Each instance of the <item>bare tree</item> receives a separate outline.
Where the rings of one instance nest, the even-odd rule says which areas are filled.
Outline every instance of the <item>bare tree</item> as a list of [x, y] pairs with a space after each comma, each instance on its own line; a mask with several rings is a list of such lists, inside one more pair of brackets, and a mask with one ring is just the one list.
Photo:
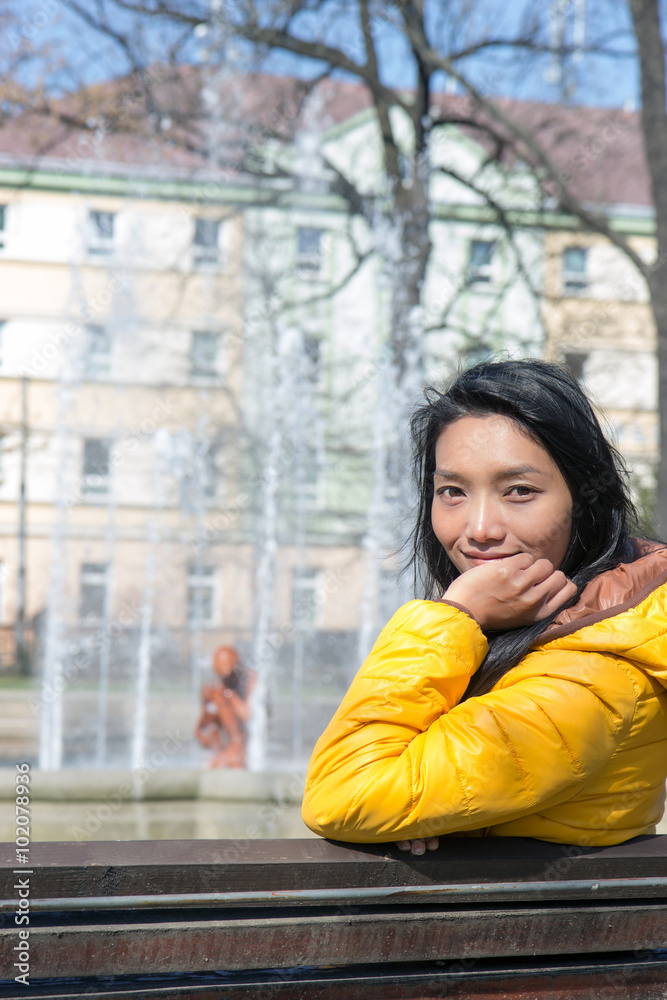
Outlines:
[[[218, 88], [216, 114], [219, 120], [225, 95], [221, 81], [234, 41], [249, 42], [258, 62], [266, 52], [282, 50], [298, 60], [315, 62], [314, 76], [286, 88], [282, 102], [271, 93], [273, 112], [268, 121], [255, 106], [248, 117], [248, 95], [231, 94], [236, 106], [227, 118], [243, 118], [244, 140], [239, 129], [226, 128], [224, 150], [215, 150], [218, 166], [238, 165], [240, 151], [257, 150], [258, 141], [274, 135], [283, 140], [294, 136], [292, 124], [315, 87], [326, 77], [342, 73], [362, 84], [373, 112], [381, 150], [381, 179], [373, 191], [364, 190], [332, 161], [327, 161], [332, 190], [347, 201], [351, 214], [361, 216], [376, 230], [381, 215], [389, 225], [383, 235], [383, 254], [400, 281], [394, 281], [389, 326], [399, 389], [419, 381], [422, 365], [422, 329], [418, 317], [431, 249], [430, 226], [431, 212], [429, 144], [434, 129], [458, 120], [464, 126], [468, 118], [438, 110], [432, 81], [439, 70], [424, 42], [427, 32], [423, 4], [357, 2], [352, 5], [319, 1], [307, 9], [322, 20], [322, 29], [310, 37], [302, 33], [301, 20], [307, 12], [304, 4], [279, 1], [267, 9], [251, 0], [225, 8], [222, 3], [124, 0], [67, 0], [66, 6], [90, 29], [114, 43], [124, 56], [129, 75], [111, 88], [81, 88], [69, 102], [52, 103], [51, 112], [62, 120], [90, 121], [93, 111], [105, 118], [108, 130], [145, 133], [168, 120], [170, 141], [211, 157], [210, 138], [211, 112], [199, 99], [199, 88], [207, 79]], [[410, 92], [384, 83], [382, 34], [401, 32], [408, 43], [418, 85]], [[183, 60], [192, 56], [193, 37], [207, 41], [207, 65], [184, 72]], [[352, 20], [355, 38], [327, 39], [327, 24]], [[159, 59], [155, 59], [156, 39], [150, 40], [151, 27], [162, 32]], [[261, 164], [245, 155], [242, 166], [257, 172]], [[456, 61], [474, 51], [468, 46], [447, 56]]]
[[655, 260], [649, 265], [643, 262], [634, 262], [647, 282], [657, 334], [660, 453], [657, 482], [657, 525], [662, 536], [667, 535], [667, 189], [664, 182], [667, 172], [667, 113], [665, 105], [665, 44], [660, 21], [658, 0], [631, 0], [630, 5], [636, 39], [641, 81], [642, 110], [641, 119], [646, 157], [650, 176], [656, 226], [657, 249]]

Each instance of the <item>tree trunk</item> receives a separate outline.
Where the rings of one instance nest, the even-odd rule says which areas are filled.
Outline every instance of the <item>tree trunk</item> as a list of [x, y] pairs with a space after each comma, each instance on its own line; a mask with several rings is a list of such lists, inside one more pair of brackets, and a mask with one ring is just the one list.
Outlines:
[[655, 261], [647, 273], [647, 277], [657, 336], [659, 431], [659, 456], [657, 480], [656, 529], [661, 538], [667, 537], [667, 183], [667, 112], [665, 106], [665, 48], [661, 33], [658, 0], [631, 0], [630, 5], [637, 42], [641, 75], [642, 113], [642, 128], [651, 182], [656, 224], [657, 251]]
[[667, 364], [667, 269], [662, 262], [649, 279], [649, 285], [652, 310], [656, 327], [657, 341], [658, 381], [658, 413], [659, 457], [657, 471], [657, 490], [655, 520], [656, 531], [659, 538], [667, 540]]
[[[398, 246], [395, 281], [392, 291], [391, 340], [397, 376], [397, 388], [411, 394], [423, 384], [423, 322], [421, 316], [425, 279], [432, 246], [430, 231], [431, 212], [430, 197], [430, 170], [428, 140], [413, 122], [415, 147], [412, 162], [412, 176], [407, 185], [399, 176], [387, 170], [392, 190], [395, 216], [393, 220]], [[415, 117], [420, 122], [427, 115], [429, 99], [427, 87], [418, 97], [418, 105]]]

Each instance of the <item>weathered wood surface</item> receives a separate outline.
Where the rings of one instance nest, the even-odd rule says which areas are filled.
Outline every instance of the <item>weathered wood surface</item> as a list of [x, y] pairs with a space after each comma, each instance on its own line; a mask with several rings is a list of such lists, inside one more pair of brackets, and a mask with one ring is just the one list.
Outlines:
[[[93, 996], [199, 997], [214, 996], [396, 1000], [436, 996], [561, 998], [624, 997], [649, 1000], [667, 995], [667, 916], [667, 837], [644, 837], [613, 848], [577, 849], [527, 840], [444, 838], [438, 851], [416, 858], [388, 846], [370, 847], [318, 841], [199, 841], [32, 844], [30, 851], [30, 996], [81, 996], [57, 977], [89, 977], [84, 992]], [[0, 998], [29, 994], [11, 986], [17, 932], [9, 906], [0, 933]], [[173, 905], [170, 894], [267, 892], [261, 905]], [[600, 974], [617, 967], [617, 980], [606, 980], [605, 991], [595, 994], [590, 966], [574, 971], [571, 962], [605, 953], [609, 961]], [[0, 852], [0, 898], [15, 900], [14, 845], [2, 845]], [[159, 985], [154, 979], [137, 985], [132, 977], [219, 973], [223, 980], [214, 985], [203, 980]], [[304, 902], [279, 895], [287, 890], [339, 891], [336, 903], [321, 897]], [[488, 970], [488, 962], [529, 960], [543, 955], [544, 968]], [[434, 900], [423, 892], [446, 883], [464, 889], [467, 895]], [[386, 887], [411, 887], [411, 895], [369, 902], [373, 892]], [[498, 882], [516, 883], [506, 901], [489, 898], [487, 890]], [[445, 980], [439, 965], [458, 961], [463, 967]], [[60, 900], [56, 912], [39, 912], [38, 900]], [[103, 910], [103, 903], [115, 897], [134, 897], [113, 902], [119, 909]], [[411, 977], [416, 963], [427, 963], [419, 981]], [[558, 899], [537, 884], [558, 885]], [[585, 897], [572, 884], [589, 879]], [[377, 969], [375, 976], [354, 971], [370, 964]], [[104, 976], [130, 977], [105, 987]], [[138, 909], [136, 897], [148, 897], [149, 909]], [[91, 897], [80, 912], [73, 907], [82, 896]], [[237, 978], [255, 974], [254, 986]], [[368, 889], [363, 903], [354, 890]], [[615, 879], [613, 891], [603, 884]]]
[[664, 1000], [667, 977], [667, 960], [641, 954], [603, 963], [595, 960], [537, 964], [528, 962], [496, 963], [470, 961], [439, 966], [384, 967], [382, 977], [371, 966], [351, 970], [296, 970], [251, 974], [157, 977], [153, 979], [84, 979], [31, 984], [30, 988], [0, 985], [0, 1000], [19, 1000], [26, 996], [55, 1000], [85, 996], [98, 1000], [440, 1000], [445, 997], [469, 1000]]
[[[491, 883], [503, 881], [529, 882], [542, 880], [667, 877], [667, 836], [642, 837], [615, 847], [581, 849], [520, 838], [443, 838], [440, 849], [420, 858], [404, 854], [391, 845], [348, 845], [321, 840], [174, 841], [33, 843], [30, 853], [32, 896], [43, 898], [236, 891], [427, 885], [446, 883]], [[4, 843], [0, 847], [0, 898], [11, 898], [16, 848]]]
[[[219, 917], [132, 921], [90, 922], [78, 926], [58, 920], [32, 930], [30, 938], [30, 977], [134, 974], [142, 973], [200, 972], [215, 969], [234, 971], [315, 966], [339, 966], [372, 963], [451, 960], [461, 958], [583, 954], [667, 947], [667, 912], [662, 904], [645, 905], [629, 905], [619, 908], [593, 906], [475, 910], [459, 909], [448, 912], [313, 913], [295, 916], [269, 911], [248, 916], [232, 914]], [[0, 963], [0, 977], [11, 974], [11, 964]]]

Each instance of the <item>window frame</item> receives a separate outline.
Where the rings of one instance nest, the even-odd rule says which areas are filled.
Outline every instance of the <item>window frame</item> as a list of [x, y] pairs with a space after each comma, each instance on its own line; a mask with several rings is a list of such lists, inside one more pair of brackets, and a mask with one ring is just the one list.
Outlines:
[[[474, 238], [469, 241], [468, 258], [466, 273], [466, 283], [470, 286], [486, 286], [494, 284], [494, 260], [498, 240]], [[485, 246], [489, 248], [488, 260], [477, 264], [473, 259], [475, 255], [475, 247]]]
[[[562, 290], [564, 296], [573, 297], [584, 295], [588, 292], [590, 285], [588, 270], [589, 262], [589, 248], [574, 244], [563, 248], [561, 256]], [[574, 269], [566, 266], [567, 254], [573, 252], [582, 254], [583, 267]]]
[[[295, 261], [297, 270], [301, 276], [318, 278], [322, 273], [326, 248], [325, 243], [327, 232], [326, 228], [314, 226], [297, 226], [296, 231]], [[301, 245], [304, 234], [317, 234], [317, 249], [313, 250]]]
[[[112, 461], [111, 455], [113, 440], [105, 437], [83, 437], [81, 473], [81, 494], [85, 501], [106, 500], [110, 492]], [[106, 471], [90, 471], [88, 460], [93, 445], [106, 447]]]
[[[89, 209], [87, 223], [87, 242], [86, 251], [89, 256], [98, 257], [108, 257], [114, 253], [116, 237], [116, 221], [117, 213], [112, 211], [97, 209]], [[103, 217], [111, 220], [110, 233], [103, 233], [99, 222]]]
[[[218, 331], [193, 330], [190, 337], [189, 370], [190, 378], [197, 380], [218, 380], [220, 376], [219, 367], [222, 337]], [[196, 343], [202, 344], [207, 343], [215, 345], [214, 356], [210, 366], [197, 367], [198, 353], [195, 348]]]
[[302, 359], [305, 379], [310, 385], [315, 386], [319, 384], [322, 372], [322, 338], [310, 334], [304, 335], [302, 339], [303, 355]]
[[[304, 631], [317, 629], [320, 622], [320, 605], [315, 596], [321, 584], [322, 572], [321, 567], [303, 566], [296, 566], [292, 568], [291, 581], [291, 620], [296, 630]], [[313, 595], [307, 606], [302, 602], [304, 598], [297, 596], [311, 591]], [[307, 613], [305, 616], [300, 613], [305, 606]]]
[[[84, 359], [84, 367], [86, 377], [95, 379], [102, 378], [111, 374], [113, 354], [113, 340], [108, 329], [103, 324], [87, 324], [85, 328], [86, 344]], [[100, 338], [106, 341], [108, 349], [104, 351], [91, 350], [97, 334], [101, 334]]]
[[[189, 563], [186, 572], [186, 615], [187, 623], [190, 628], [196, 628], [215, 627], [218, 623], [218, 617], [216, 613], [218, 606], [218, 567], [212, 564], [205, 564]], [[196, 598], [195, 593], [199, 591], [204, 592], [209, 591], [209, 615], [203, 615], [200, 620], [194, 616], [194, 611]]]
[[[78, 619], [79, 623], [97, 624], [104, 620], [109, 584], [109, 563], [102, 563], [85, 562], [80, 564], [79, 571], [79, 590]], [[83, 614], [84, 602], [84, 591], [85, 587], [100, 589], [101, 595], [99, 613]]]
[[[222, 264], [222, 250], [221, 237], [223, 226], [223, 219], [217, 217], [203, 216], [194, 216], [193, 221], [193, 228], [191, 248], [193, 265], [195, 268], [218, 267]], [[205, 238], [206, 227], [211, 227], [214, 235], [212, 240]]]
[[315, 512], [322, 509], [323, 501], [323, 465], [320, 448], [303, 442], [298, 452], [289, 494], [295, 509], [300, 509], [305, 512]]

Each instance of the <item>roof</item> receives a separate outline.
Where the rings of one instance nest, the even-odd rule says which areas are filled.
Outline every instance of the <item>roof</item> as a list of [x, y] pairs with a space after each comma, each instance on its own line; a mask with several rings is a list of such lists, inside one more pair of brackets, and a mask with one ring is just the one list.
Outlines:
[[[128, 176], [187, 176], [225, 173], [229, 180], [240, 171], [249, 148], [266, 142], [291, 143], [300, 127], [320, 132], [347, 122], [373, 106], [369, 90], [362, 84], [327, 77], [314, 85], [294, 78], [262, 75], [205, 74], [201, 67], [154, 68], [142, 77], [128, 76], [67, 97], [57, 105], [58, 118], [45, 112], [30, 112], [7, 120], [0, 129], [0, 164], [49, 169], [62, 173], [118, 173]], [[577, 199], [603, 206], [620, 205], [647, 210], [651, 205], [650, 181], [644, 154], [639, 113], [613, 109], [578, 107], [498, 99], [495, 105], [544, 147]], [[491, 154], [498, 151], [505, 162], [535, 161], [528, 146], [518, 149], [508, 142], [509, 130], [466, 96], [438, 94], [433, 100], [432, 117], [457, 125]]]
[[[495, 103], [500, 111], [518, 125], [544, 149], [556, 166], [563, 181], [580, 201], [601, 205], [623, 205], [648, 207], [652, 205], [650, 181], [644, 150], [640, 113], [621, 109], [563, 105], [496, 99]], [[438, 107], [451, 117], [475, 121], [480, 127], [463, 126], [469, 132], [475, 134], [489, 148], [492, 143], [483, 130], [491, 121], [490, 115], [476, 108], [468, 97], [442, 97], [438, 99]], [[532, 163], [534, 159], [529, 149], [524, 146], [525, 159]], [[494, 123], [501, 136], [508, 133], [507, 129]], [[510, 160], [515, 154], [509, 149], [507, 156]]]

